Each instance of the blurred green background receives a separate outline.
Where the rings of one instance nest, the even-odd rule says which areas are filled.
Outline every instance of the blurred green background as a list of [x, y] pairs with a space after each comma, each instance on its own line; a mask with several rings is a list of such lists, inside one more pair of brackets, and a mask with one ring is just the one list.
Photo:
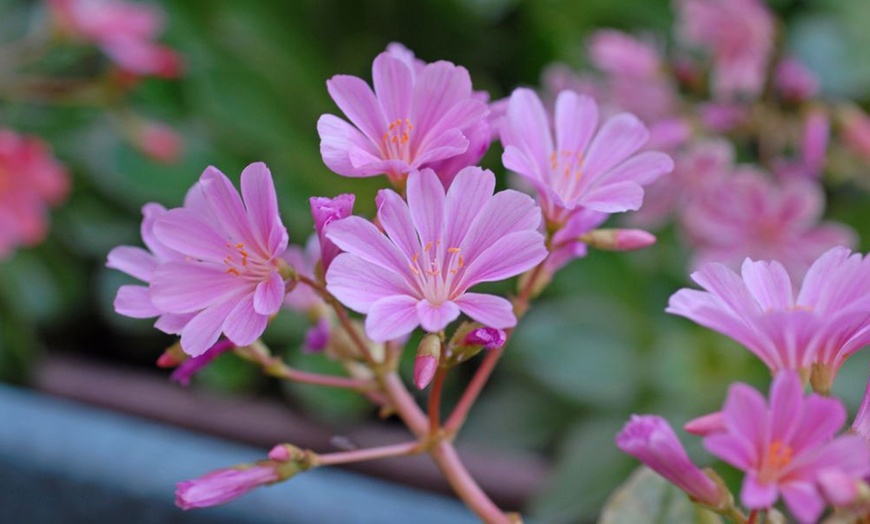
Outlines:
[[[151, 200], [175, 207], [206, 165], [214, 165], [234, 178], [248, 162], [264, 160], [275, 175], [284, 219], [294, 243], [303, 243], [312, 230], [307, 198], [355, 191], [360, 214], [373, 213], [373, 196], [383, 179], [346, 179], [329, 172], [320, 159], [316, 120], [324, 112], [338, 113], [325, 90], [325, 79], [342, 72], [370, 79], [371, 60], [391, 41], [402, 42], [424, 60], [446, 59], [469, 68], [476, 88], [488, 90], [496, 100], [518, 85], [537, 85], [542, 67], [557, 59], [578, 67], [585, 65], [583, 42], [592, 30], [605, 26], [669, 36], [674, 14], [667, 0], [416, 0], [257, 0], [163, 0], [170, 26], [164, 41], [183, 53], [188, 69], [179, 81], [146, 80], [132, 96], [132, 106], [143, 114], [171, 123], [186, 137], [183, 161], [171, 166], [153, 163], [120, 141], [104, 111], [78, 107], [52, 108], [0, 100], [0, 124], [46, 137], [74, 175], [74, 188], [68, 203], [54, 213], [49, 240], [0, 263], [0, 375], [7, 380], [25, 383], [34, 361], [43, 350], [74, 352], [149, 367], [170, 340], [151, 329], [151, 322], [128, 320], [112, 313], [113, 293], [129, 278], [103, 267], [107, 251], [119, 244], [139, 245], [139, 207]], [[728, 383], [736, 379], [766, 385], [766, 371], [749, 353], [719, 336], [663, 312], [670, 293], [687, 284], [686, 253], [666, 230], [657, 246], [631, 255], [595, 252], [565, 269], [525, 320], [461, 438], [481, 441], [494, 448], [533, 450], [553, 458], [553, 473], [527, 510], [541, 522], [573, 522], [596, 515], [605, 497], [636, 464], [617, 452], [612, 439], [631, 412], [657, 412], [677, 425], [720, 406]], [[821, 76], [826, 95], [870, 101], [870, 2], [780, 0], [772, 3], [789, 28], [788, 44]], [[372, 414], [365, 404], [344, 395], [291, 388], [282, 394], [314, 415], [342, 425]], [[258, 372], [226, 356], [197, 380], [199, 386], [241, 391], [275, 390]], [[867, 251], [870, 226], [867, 194], [846, 183], [830, 189], [829, 215], [848, 223], [862, 234], [862, 250]], [[298, 352], [306, 322], [287, 314], [268, 335], [273, 347], [284, 348], [293, 366], [328, 369], [326, 358]], [[854, 409], [866, 384], [867, 354], [851, 360], [836, 387]], [[0, 13], [30, 9], [36, 2], [0, 0]], [[499, 145], [495, 145], [483, 164], [501, 174]], [[461, 372], [450, 379], [447, 406], [459, 391]]]

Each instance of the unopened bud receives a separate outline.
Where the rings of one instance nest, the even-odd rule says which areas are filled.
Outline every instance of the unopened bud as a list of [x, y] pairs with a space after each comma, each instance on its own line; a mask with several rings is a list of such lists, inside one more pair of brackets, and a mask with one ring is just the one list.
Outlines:
[[271, 449], [268, 455], [269, 459], [279, 462], [297, 461], [304, 457], [304, 452], [297, 447], [290, 444], [278, 444]]
[[442, 343], [440, 337], [435, 334], [429, 334], [423, 338], [419, 344], [414, 366], [414, 382], [418, 389], [425, 389], [432, 380], [437, 370], [441, 354], [441, 347]]
[[504, 330], [486, 327], [481, 327], [473, 330], [466, 335], [465, 340], [465, 345], [478, 345], [482, 346], [486, 349], [498, 349], [504, 346], [508, 336]]
[[173, 345], [169, 346], [158, 359], [156, 363], [158, 367], [165, 368], [173, 368], [179, 365], [188, 359], [190, 357], [182, 350], [180, 341], [176, 341]]
[[603, 250], [614, 251], [628, 251], [640, 249], [650, 246], [656, 242], [656, 237], [652, 234], [646, 231], [637, 229], [597, 229], [580, 236], [578, 240], [592, 247]]

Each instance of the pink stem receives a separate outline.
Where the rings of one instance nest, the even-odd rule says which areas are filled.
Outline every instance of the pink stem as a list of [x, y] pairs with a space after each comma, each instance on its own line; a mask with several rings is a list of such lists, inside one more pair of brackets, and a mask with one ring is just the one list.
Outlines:
[[485, 493], [474, 480], [463, 464], [452, 444], [442, 440], [430, 450], [430, 454], [456, 493], [465, 503], [470, 508], [487, 524], [509, 524], [510, 520]]
[[457, 403], [447, 421], [444, 425], [444, 429], [449, 433], [456, 433], [466, 420], [469, 411], [476, 401], [494, 369], [503, 351], [501, 348], [497, 350], [491, 350], [487, 352], [482, 362]]
[[419, 453], [423, 449], [418, 441], [400, 444], [343, 452], [339, 452], [324, 454], [318, 454], [317, 459], [318, 466], [327, 466], [372, 460], [391, 457], [409, 455]]
[[298, 370], [283, 366], [279, 370], [275, 370], [273, 374], [278, 377], [297, 382], [330, 387], [363, 390], [370, 389], [375, 385], [371, 380], [336, 376], [317, 374]]

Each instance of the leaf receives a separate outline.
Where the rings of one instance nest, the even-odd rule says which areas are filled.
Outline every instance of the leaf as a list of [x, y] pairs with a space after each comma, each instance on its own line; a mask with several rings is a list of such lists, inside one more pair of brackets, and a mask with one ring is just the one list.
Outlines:
[[692, 503], [686, 494], [650, 469], [642, 466], [634, 471], [627, 481], [610, 496], [598, 520], [598, 524], [620, 524], [634, 522], [681, 524], [717, 524], [723, 522], [720, 516]]

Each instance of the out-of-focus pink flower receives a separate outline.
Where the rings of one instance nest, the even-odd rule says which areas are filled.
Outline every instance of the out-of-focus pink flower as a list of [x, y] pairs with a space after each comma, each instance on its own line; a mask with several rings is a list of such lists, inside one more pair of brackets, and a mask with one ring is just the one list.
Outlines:
[[691, 276], [704, 290], [681, 289], [670, 298], [667, 312], [683, 316], [730, 337], [744, 345], [757, 356], [775, 373], [785, 369], [808, 373], [811, 367], [825, 367], [834, 376], [846, 358], [870, 342], [870, 257], [864, 258], [838, 246], [826, 252], [811, 266], [795, 296], [796, 286], [781, 263], [745, 260], [741, 275], [720, 264], [708, 264]]
[[740, 496], [742, 503], [749, 509], [763, 509], [772, 507], [781, 495], [792, 514], [802, 523], [816, 522], [827, 504], [819, 488], [819, 477], [824, 472], [836, 471], [857, 481], [870, 472], [870, 456], [866, 443], [858, 436], [834, 436], [846, 420], [846, 410], [838, 400], [814, 394], [805, 397], [800, 377], [795, 372], [782, 372], [773, 379], [769, 404], [758, 391], [744, 384], [731, 385], [723, 410], [726, 431], [712, 434], [704, 438], [704, 446], [710, 452], [733, 466], [746, 472]]
[[780, 161], [774, 168], [777, 177], [785, 181], [792, 179], [804, 179], [815, 180], [821, 177], [824, 167], [826, 157], [830, 131], [830, 119], [824, 110], [818, 109], [809, 112], [806, 117], [800, 144], [800, 156], [794, 161]]
[[278, 312], [284, 300], [285, 286], [281, 270], [285, 263], [281, 257], [287, 248], [288, 236], [278, 214], [277, 199], [271, 174], [265, 164], [256, 163], [244, 168], [241, 177], [242, 197], [227, 177], [214, 167], [207, 168], [194, 188], [185, 207], [171, 210], [155, 222], [154, 232], [160, 242], [183, 255], [184, 260], [164, 262], [154, 272], [150, 287], [152, 304], [163, 311], [194, 316], [181, 330], [181, 343], [183, 350], [192, 356], [200, 355], [216, 342], [221, 333], [238, 346], [250, 345], [263, 333], [270, 316]]
[[[171, 262], [180, 262], [184, 260], [183, 254], [167, 246], [156, 237], [154, 230], [156, 221], [168, 212], [164, 207], [156, 203], [149, 203], [142, 207], [143, 220], [139, 230], [146, 249], [129, 246], [119, 246], [110, 251], [107, 258], [107, 267], [119, 270], [148, 284], [153, 281], [155, 271], [161, 264]], [[169, 313], [154, 305], [148, 286], [132, 285], [125, 285], [120, 287], [114, 301], [114, 308], [117, 313], [133, 318], [149, 318], [158, 317], [155, 327], [169, 334], [179, 334], [184, 326], [190, 321], [193, 315]]]
[[321, 116], [317, 126], [321, 141], [321, 154], [326, 165], [336, 173], [351, 177], [366, 177], [385, 174], [395, 183], [400, 183], [410, 172], [468, 152], [472, 137], [477, 137], [488, 112], [487, 104], [472, 93], [471, 81], [466, 69], [444, 61], [427, 64], [420, 68], [418, 62], [394, 50], [379, 54], [373, 65], [374, 92], [361, 78], [337, 74], [326, 83], [330, 95], [351, 123], [330, 114]]
[[817, 183], [804, 180], [793, 180], [777, 184], [758, 170], [742, 166], [733, 174], [707, 186], [686, 205], [683, 221], [683, 226], [696, 251], [692, 265], [697, 268], [708, 262], [720, 262], [736, 269], [746, 257], [758, 260], [776, 260], [783, 264], [792, 276], [800, 277], [817, 257], [833, 246], [854, 246], [855, 233], [845, 225], [829, 222], [820, 224], [824, 203], [824, 193]]
[[868, 381], [863, 398], [851, 427], [857, 434], [861, 436], [870, 444], [870, 378]]
[[327, 227], [333, 222], [347, 217], [352, 214], [356, 196], [352, 194], [342, 194], [333, 198], [323, 197], [310, 197], [310, 203], [311, 211], [314, 222], [321, 253], [320, 257], [322, 269], [324, 274], [335, 257], [339, 254], [340, 250], [333, 242], [326, 237]]
[[547, 257], [543, 236], [537, 231], [541, 221], [540, 210], [531, 198], [516, 191], [508, 190], [494, 194], [495, 176], [489, 171], [470, 166], [459, 173], [446, 193], [435, 173], [428, 169], [411, 173], [407, 181], [407, 204], [395, 191], [383, 190], [379, 193], [378, 220], [387, 236], [369, 221], [353, 216], [334, 222], [327, 230], [327, 237], [346, 252], [337, 256], [326, 275], [327, 289], [347, 307], [367, 315], [365, 325], [369, 337], [377, 342], [394, 339], [409, 333], [419, 325], [429, 332], [440, 332], [462, 312], [482, 324], [496, 328], [513, 327], [517, 321], [509, 301], [493, 295], [467, 292], [476, 283], [506, 279], [530, 269]]
[[698, 104], [698, 116], [703, 124], [711, 131], [718, 133], [722, 133], [730, 131], [740, 125], [748, 119], [750, 115], [747, 107], [740, 104], [725, 102], [710, 102]]
[[662, 417], [649, 415], [633, 415], [616, 438], [616, 445], [624, 452], [633, 456], [657, 473], [698, 501], [709, 506], [718, 507], [725, 503], [727, 495], [720, 486], [693, 463], [671, 427]]
[[183, 152], [183, 139], [175, 130], [164, 124], [152, 121], [148, 121], [141, 124], [132, 134], [134, 145], [143, 153], [154, 160], [163, 163], [176, 163]]
[[774, 20], [764, 2], [760, 0], [676, 0], [678, 12], [678, 36], [685, 42], [708, 51], [713, 56], [712, 91], [717, 99], [732, 99], [742, 96], [757, 96], [763, 87], [774, 41]]
[[[330, 331], [331, 326], [329, 308], [321, 296], [309, 286], [303, 283], [299, 283], [285, 296], [284, 306], [289, 309], [306, 315], [313, 324], [306, 333], [302, 349], [307, 352], [319, 352], [325, 348], [329, 341]], [[299, 246], [290, 245], [282, 257], [297, 274], [317, 282], [316, 268], [321, 259], [321, 249], [317, 234], [310, 237], [304, 249]], [[327, 240], [335, 248], [335, 255], [340, 250]]]
[[855, 152], [866, 160], [870, 162], [870, 118], [865, 112], [855, 106], [845, 111], [841, 114], [841, 122], [843, 138], [846, 145]]
[[73, 37], [93, 43], [99, 47], [124, 71], [139, 76], [158, 76], [168, 78], [177, 77], [181, 71], [181, 60], [176, 52], [153, 41], [164, 31], [165, 19], [163, 11], [153, 5], [122, 0], [47, 0], [52, 14], [61, 30]]
[[780, 61], [777, 65], [774, 77], [774, 85], [780, 96], [786, 100], [794, 102], [801, 102], [814, 97], [819, 93], [819, 82], [815, 75], [802, 63], [798, 60], [794, 58], [789, 57]]
[[184, 386], [188, 386], [192, 377], [202, 369], [207, 366], [220, 355], [228, 351], [232, 350], [235, 346], [232, 342], [224, 340], [216, 343], [202, 354], [198, 356], [189, 358], [180, 364], [171, 374], [170, 379]]
[[10, 255], [19, 245], [32, 246], [42, 241], [47, 231], [49, 206], [60, 203], [67, 195], [70, 183], [67, 171], [56, 159], [47, 145], [38, 138], [22, 136], [10, 130], [0, 129], [0, 259]]
[[644, 206], [628, 218], [630, 224], [655, 229], [664, 225], [665, 221], [675, 213], [681, 214], [696, 197], [704, 193], [704, 188], [719, 181], [729, 174], [733, 168], [734, 156], [733, 146], [726, 140], [695, 140], [683, 150], [675, 155], [675, 167], [672, 173], [657, 180], [646, 189]]
[[662, 66], [658, 50], [650, 44], [620, 31], [608, 29], [596, 31], [592, 36], [588, 44], [590, 57], [595, 66], [600, 70], [617, 75], [643, 78], [657, 74]]
[[725, 431], [724, 418], [722, 412], [716, 412], [696, 418], [688, 422], [684, 425], [684, 429], [689, 433], [700, 436], [706, 436], [715, 433]]
[[231, 468], [217, 470], [195, 479], [177, 483], [175, 504], [185, 510], [215, 506], [229, 502], [238, 498], [258, 487], [269, 485], [282, 480], [275, 463], [271, 461], [263, 461], [243, 467]]
[[591, 98], [568, 91], [560, 93], [557, 99], [553, 127], [550, 122], [540, 99], [532, 90], [520, 88], [512, 93], [505, 124], [501, 127], [501, 139], [505, 149], [502, 159], [505, 166], [529, 180], [536, 188], [547, 220], [552, 224], [564, 225], [576, 208], [583, 207], [606, 214], [638, 209], [643, 201], [643, 187], [673, 168], [673, 162], [666, 154], [650, 151], [637, 153], [650, 136], [643, 123], [631, 114], [623, 113], [611, 118], [598, 130], [598, 107]]

